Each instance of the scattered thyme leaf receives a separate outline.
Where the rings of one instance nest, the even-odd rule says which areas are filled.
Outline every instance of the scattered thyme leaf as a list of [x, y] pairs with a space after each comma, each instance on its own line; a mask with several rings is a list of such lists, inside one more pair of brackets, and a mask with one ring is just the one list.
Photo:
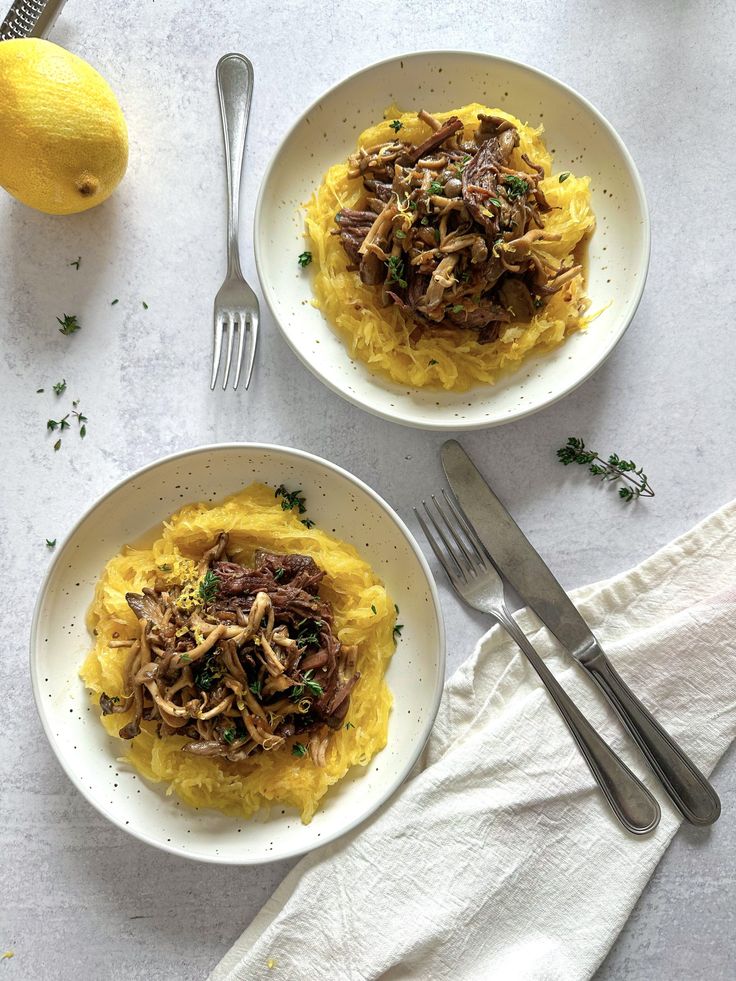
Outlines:
[[504, 184], [507, 196], [511, 200], [516, 200], [525, 196], [529, 190], [529, 185], [527, 181], [515, 175], [505, 175], [504, 180]]
[[303, 251], [298, 257], [298, 264], [303, 268], [309, 265], [313, 260], [313, 256], [311, 251]]
[[222, 731], [222, 736], [224, 741], [228, 744], [232, 744], [236, 736], [236, 730], [234, 726], [232, 726]]
[[60, 324], [59, 331], [65, 335], [70, 335], [81, 329], [81, 326], [76, 315], [69, 315], [63, 314], [61, 318], [57, 316], [56, 320]]
[[399, 256], [392, 256], [387, 260], [388, 274], [388, 283], [397, 283], [400, 287], [407, 288], [407, 281], [404, 277], [404, 260]]
[[111, 306], [115, 305], [120, 301], [118, 300], [120, 299], [116, 298], [111, 302]]
[[40, 388], [36, 390], [36, 394], [44, 393], [46, 389]]
[[282, 510], [292, 510], [296, 507], [299, 514], [305, 514], [307, 509], [305, 499], [302, 495], [301, 488], [291, 492], [286, 489], [285, 485], [281, 484], [275, 491], [275, 498], [281, 498], [281, 506]]
[[371, 610], [374, 615], [377, 615], [377, 609], [375, 605], [373, 604], [371, 604]]
[[186, 664], [191, 663], [191, 659], [190, 655], [186, 653], [182, 653], [179, 658], [180, 662]]
[[393, 629], [393, 634], [395, 638], [401, 637], [404, 626], [403, 624], [396, 624]]
[[393, 129], [396, 134], [403, 128], [403, 124], [400, 120], [396, 119], [389, 123], [389, 126]]
[[57, 540], [56, 538], [52, 540], [46, 539], [45, 542], [46, 546], [50, 549], [52, 549], [56, 546]]
[[434, 180], [429, 184], [427, 192], [429, 196], [437, 195], [441, 195], [445, 189], [443, 185], [440, 181]]
[[348, 730], [355, 727], [353, 723], [349, 721], [345, 723], [345, 729]]
[[77, 259], [69, 263], [69, 266], [72, 266], [76, 268], [76, 270], [79, 270], [81, 263], [81, 257], [80, 255]]
[[53, 447], [54, 451], [58, 451], [61, 447], [61, 443], [62, 443], [61, 439], [58, 439], [54, 445]]
[[253, 682], [249, 685], [250, 691], [257, 696], [260, 696], [261, 692], [262, 684], [262, 680], [257, 680]]
[[623, 481], [625, 485], [619, 488], [619, 498], [628, 502], [644, 497], [655, 497], [654, 492], [643, 469], [632, 460], [625, 460], [615, 453], [610, 454], [607, 460], [602, 459], [597, 452], [586, 449], [584, 441], [578, 437], [568, 437], [566, 445], [557, 451], [557, 457], [563, 465], [575, 464], [587, 466], [589, 473], [605, 481]]
[[300, 742], [296, 742], [292, 747], [292, 755], [299, 757], [304, 757], [307, 753], [307, 747]]
[[67, 386], [65, 379], [61, 381], [56, 383], [52, 387], [54, 392], [57, 396], [61, 395], [65, 391]]
[[198, 592], [200, 598], [205, 604], [214, 600], [219, 590], [220, 581], [217, 575], [211, 570], [207, 570], [199, 583]]
[[82, 424], [79, 431], [80, 438], [85, 438], [86, 436], [86, 425]]
[[491, 197], [487, 200], [495, 206], [499, 208], [503, 207], [502, 206], [502, 202], [499, 199], [494, 197]]
[[456, 304], [451, 307], [451, 313], [455, 314], [460, 313], [464, 311], [464, 306], [461, 304]]
[[431, 359], [428, 363], [429, 366], [431, 366], [439, 364], [438, 360], [436, 359]]
[[566, 180], [571, 176], [571, 172], [564, 172], [559, 175], [559, 183], [563, 183]]
[[301, 523], [308, 529], [310, 529], [315, 525], [314, 521], [308, 518], [303, 518], [305, 519], [301, 519]]
[[148, 310], [149, 308], [148, 304], [146, 301], [142, 301], [142, 306], [144, 310]]

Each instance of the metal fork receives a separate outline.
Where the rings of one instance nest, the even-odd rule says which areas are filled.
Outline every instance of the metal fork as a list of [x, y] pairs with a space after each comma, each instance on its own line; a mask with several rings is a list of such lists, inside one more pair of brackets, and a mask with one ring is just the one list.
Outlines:
[[550, 694], [609, 804], [623, 826], [632, 833], [642, 835], [653, 831], [660, 819], [660, 806], [646, 788], [600, 736], [562, 688], [516, 622], [506, 605], [502, 580], [487, 558], [473, 527], [454, 497], [442, 490], [445, 507], [432, 495], [433, 510], [426, 502], [422, 502], [427, 521], [415, 507], [415, 513], [431, 547], [458, 595], [469, 606], [494, 618], [516, 643], [527, 658]]
[[245, 371], [245, 389], [249, 386], [253, 370], [258, 335], [259, 307], [257, 296], [245, 280], [241, 272], [238, 243], [239, 201], [245, 143], [253, 85], [253, 69], [249, 60], [241, 54], [229, 53], [220, 58], [216, 68], [216, 78], [221, 111], [226, 163], [228, 204], [227, 249], [227, 276], [215, 299], [214, 310], [214, 340], [211, 389], [215, 387], [222, 354], [223, 336], [226, 332], [226, 352], [222, 388], [226, 390], [231, 368], [235, 333], [238, 337], [234, 389], [238, 388], [243, 364], [246, 336], [250, 338]]

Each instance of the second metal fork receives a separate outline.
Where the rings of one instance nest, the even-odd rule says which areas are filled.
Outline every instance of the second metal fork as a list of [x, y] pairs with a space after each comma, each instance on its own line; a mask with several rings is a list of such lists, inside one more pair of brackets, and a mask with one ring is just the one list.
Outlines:
[[234, 388], [238, 388], [244, 358], [246, 337], [249, 341], [245, 370], [245, 389], [249, 386], [253, 370], [259, 326], [259, 304], [256, 295], [244, 278], [241, 271], [238, 245], [239, 199], [244, 150], [253, 85], [253, 69], [249, 60], [240, 54], [231, 53], [222, 57], [217, 64], [216, 77], [221, 110], [226, 162], [228, 203], [227, 250], [227, 276], [215, 299], [214, 312], [214, 340], [211, 389], [215, 387], [222, 354], [223, 340], [225, 335], [225, 362], [222, 388], [226, 389], [231, 369], [235, 337], [237, 333], [237, 347]]
[[527, 658], [549, 692], [611, 808], [623, 826], [632, 833], [642, 835], [651, 832], [660, 821], [660, 808], [653, 796], [599, 735], [562, 688], [516, 622], [506, 605], [502, 580], [485, 555], [474, 529], [455, 499], [443, 490], [444, 506], [432, 495], [433, 508], [422, 502], [427, 519], [415, 508], [415, 513], [431, 547], [457, 593], [469, 606], [492, 617], [513, 639]]

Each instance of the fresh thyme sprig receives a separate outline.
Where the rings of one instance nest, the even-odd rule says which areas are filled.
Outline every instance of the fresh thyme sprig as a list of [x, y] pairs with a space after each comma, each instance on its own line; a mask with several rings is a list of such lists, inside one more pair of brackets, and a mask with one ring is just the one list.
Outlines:
[[654, 492], [643, 469], [632, 460], [626, 460], [613, 453], [605, 460], [595, 451], [586, 449], [584, 441], [578, 437], [569, 437], [566, 445], [557, 451], [558, 460], [566, 466], [573, 463], [587, 466], [589, 473], [606, 481], [622, 480], [626, 486], [620, 486], [618, 492], [620, 497], [627, 502], [644, 497], [655, 497]]

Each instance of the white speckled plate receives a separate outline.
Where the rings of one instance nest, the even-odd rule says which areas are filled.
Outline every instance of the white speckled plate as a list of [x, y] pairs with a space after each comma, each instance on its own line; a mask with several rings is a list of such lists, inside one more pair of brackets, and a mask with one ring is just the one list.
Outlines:
[[[197, 860], [235, 864], [256, 864], [300, 854], [338, 837], [368, 817], [397, 789], [415, 763], [433, 725], [444, 680], [444, 632], [436, 588], [423, 555], [404, 523], [376, 493], [349, 473], [318, 457], [293, 449], [257, 444], [231, 444], [198, 448], [159, 460], [123, 481], [93, 505], [58, 548], [37, 600], [31, 633], [31, 671], [35, 699], [49, 742], [73, 783], [98, 810], [118, 826], [153, 846]], [[304, 490], [311, 518], [324, 529], [355, 545], [382, 579], [399, 606], [404, 630], [386, 676], [395, 699], [390, 721], [388, 746], [364, 768], [355, 768], [327, 794], [310, 825], [302, 825], [297, 812], [274, 807], [266, 820], [245, 821], [190, 807], [165, 794], [164, 786], [148, 782], [117, 761], [124, 747], [122, 741], [107, 735], [77, 673], [91, 643], [84, 623], [96, 581], [106, 563], [125, 544], [139, 539], [186, 502], [224, 497], [256, 480], [272, 485], [298, 485]]]
[[[649, 258], [649, 220], [642, 184], [630, 155], [610, 124], [581, 96], [552, 77], [522, 64], [487, 54], [437, 50], [397, 57], [364, 69], [333, 88], [307, 110], [282, 141], [263, 179], [255, 217], [255, 250], [260, 281], [269, 306], [288, 343], [308, 368], [332, 390], [378, 416], [416, 427], [439, 430], [472, 429], [501, 424], [528, 415], [565, 396], [593, 374], [616, 346], [634, 315], [644, 287]], [[449, 110], [474, 101], [504, 108], [533, 125], [544, 124], [548, 148], [553, 151], [556, 173], [567, 169], [590, 176], [597, 227], [589, 245], [588, 290], [593, 310], [604, 310], [587, 331], [575, 334], [551, 354], [526, 360], [520, 369], [493, 386], [479, 386], [466, 393], [447, 393], [436, 390], [409, 390], [370, 373], [362, 363], [353, 361], [343, 343], [312, 304], [310, 269], [301, 271], [295, 259], [306, 247], [303, 206], [330, 165], [348, 157], [361, 130], [383, 118], [384, 109], [394, 101], [403, 109]]]

